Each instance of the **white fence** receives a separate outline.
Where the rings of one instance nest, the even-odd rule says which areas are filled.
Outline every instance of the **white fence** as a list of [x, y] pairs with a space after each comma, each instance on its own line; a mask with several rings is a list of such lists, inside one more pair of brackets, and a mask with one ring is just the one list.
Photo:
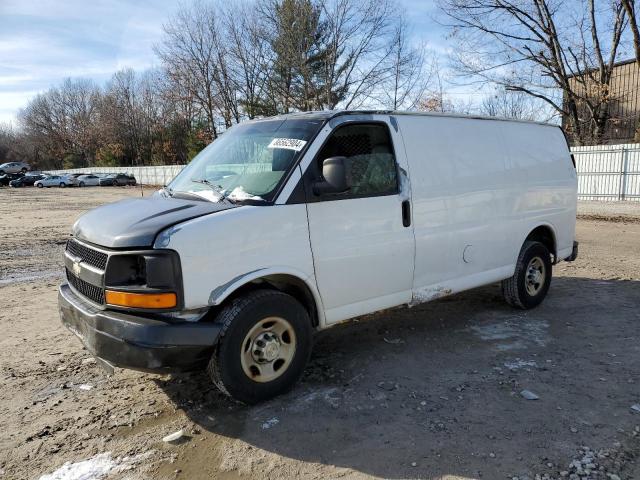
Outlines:
[[626, 200], [640, 202], [640, 144], [623, 144], [619, 145], [605, 145], [578, 147], [572, 149], [576, 163], [578, 175], [578, 198], [582, 200], [621, 201]]
[[[574, 147], [572, 151], [575, 157], [578, 175], [578, 199], [585, 200], [618, 201], [624, 200], [640, 202], [640, 144], [623, 144], [621, 145], [604, 145], [581, 147]], [[169, 165], [167, 166], [121, 167], [100, 167], [53, 171], [49, 172], [58, 174], [88, 172], [99, 173], [117, 173], [121, 172], [133, 174], [139, 183], [150, 185], [165, 185], [175, 177], [185, 165]]]
[[146, 185], [153, 185], [160, 186], [165, 185], [169, 182], [183, 169], [185, 165], [169, 165], [165, 166], [152, 166], [130, 167], [102, 167], [82, 168], [65, 170], [47, 171], [49, 173], [54, 174], [87, 173], [127, 173], [135, 176], [137, 182]]

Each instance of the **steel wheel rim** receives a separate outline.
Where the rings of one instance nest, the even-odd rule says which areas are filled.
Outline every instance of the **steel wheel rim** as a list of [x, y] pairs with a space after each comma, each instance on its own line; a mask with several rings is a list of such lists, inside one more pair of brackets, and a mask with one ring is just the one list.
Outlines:
[[296, 338], [294, 329], [288, 321], [280, 317], [266, 317], [255, 324], [246, 335], [241, 346], [240, 357], [244, 373], [251, 379], [259, 383], [271, 382], [281, 376], [288, 368], [295, 354], [296, 348]]
[[531, 296], [537, 295], [543, 287], [545, 282], [546, 267], [543, 261], [540, 257], [533, 257], [527, 266], [525, 282], [527, 293]]

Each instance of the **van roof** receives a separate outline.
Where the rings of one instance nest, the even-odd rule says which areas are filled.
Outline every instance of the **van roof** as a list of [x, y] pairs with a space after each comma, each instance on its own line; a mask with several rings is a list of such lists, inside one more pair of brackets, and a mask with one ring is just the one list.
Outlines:
[[467, 115], [455, 113], [425, 112], [404, 111], [384, 110], [326, 110], [324, 111], [317, 111], [295, 112], [287, 114], [282, 114], [271, 117], [267, 117], [255, 120], [265, 120], [273, 118], [302, 118], [328, 120], [339, 116], [354, 115], [371, 115], [375, 114], [390, 115], [417, 116], [428, 116], [471, 119], [490, 120], [533, 124], [556, 127], [560, 127], [560, 125], [547, 122], [534, 121], [477, 115]]

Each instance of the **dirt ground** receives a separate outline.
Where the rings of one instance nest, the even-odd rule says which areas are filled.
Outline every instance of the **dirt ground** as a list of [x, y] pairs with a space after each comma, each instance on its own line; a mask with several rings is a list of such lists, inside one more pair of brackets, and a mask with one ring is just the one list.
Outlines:
[[[301, 382], [287, 395], [251, 408], [232, 403], [214, 390], [204, 374], [160, 376], [120, 370], [108, 378], [71, 334], [60, 325], [57, 309], [57, 286], [62, 280], [62, 251], [72, 222], [84, 211], [99, 204], [141, 194], [133, 188], [53, 189], [3, 189], [0, 197], [0, 479], [64, 478], [181, 479], [341, 478], [508, 479], [561, 478], [640, 479], [640, 228], [640, 206], [625, 217], [598, 212], [597, 220], [579, 219], [580, 258], [573, 264], [558, 264], [549, 296], [539, 308], [526, 312], [512, 310], [502, 301], [497, 284], [415, 307], [387, 311], [317, 334], [312, 359]], [[175, 444], [162, 442], [163, 436], [182, 429], [185, 435]], [[536, 393], [538, 400], [525, 400], [522, 389]], [[84, 477], [72, 476], [80, 471], [94, 472]]]

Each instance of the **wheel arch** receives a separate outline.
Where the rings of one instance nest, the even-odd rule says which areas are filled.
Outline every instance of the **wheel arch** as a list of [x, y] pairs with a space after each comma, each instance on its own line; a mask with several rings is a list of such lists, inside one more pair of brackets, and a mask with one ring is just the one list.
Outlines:
[[231, 281], [212, 290], [209, 299], [209, 304], [213, 307], [219, 307], [231, 300], [249, 291], [262, 288], [270, 288], [281, 291], [290, 295], [300, 302], [309, 314], [313, 327], [319, 327], [325, 325], [324, 314], [319, 294], [313, 283], [313, 279], [299, 272], [286, 269], [258, 269], [233, 279]]
[[557, 239], [554, 227], [549, 223], [541, 223], [529, 230], [529, 232], [523, 241], [522, 244], [527, 241], [537, 241], [545, 245], [552, 255], [554, 264], [558, 262], [557, 255]]

